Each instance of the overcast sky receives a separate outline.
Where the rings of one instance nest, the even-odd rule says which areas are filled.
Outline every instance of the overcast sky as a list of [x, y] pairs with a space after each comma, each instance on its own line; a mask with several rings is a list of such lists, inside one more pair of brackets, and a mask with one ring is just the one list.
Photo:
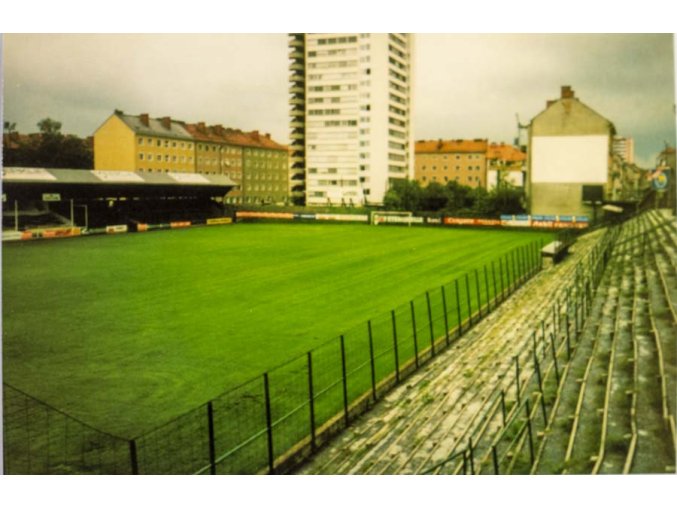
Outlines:
[[[157, 117], [167, 115], [190, 122], [204, 121], [242, 129], [270, 132], [277, 141], [288, 143], [288, 54], [286, 34], [256, 35], [7, 35], [3, 37], [4, 120], [16, 122], [19, 132], [36, 132], [38, 120], [48, 116], [63, 123], [62, 131], [87, 137], [117, 108], [134, 115], [145, 112]], [[614, 123], [619, 134], [635, 138], [637, 163], [650, 166], [666, 141], [675, 146], [674, 49], [672, 35], [535, 35], [418, 34], [415, 38], [413, 120], [414, 139], [461, 138], [487, 138], [492, 141], [512, 142], [517, 132], [516, 113], [524, 124], [544, 109], [546, 100], [559, 97], [560, 85], [571, 85], [579, 99]]]

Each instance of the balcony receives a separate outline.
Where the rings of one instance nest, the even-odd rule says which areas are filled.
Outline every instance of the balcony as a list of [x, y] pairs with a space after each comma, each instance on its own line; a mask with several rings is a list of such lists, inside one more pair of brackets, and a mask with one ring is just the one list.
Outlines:
[[291, 59], [300, 60], [304, 60], [305, 56], [303, 50], [298, 48], [295, 48], [289, 55], [290, 60]]
[[303, 129], [305, 126], [305, 122], [303, 119], [295, 118], [290, 122], [290, 127], [293, 129], [299, 129], [299, 128]]
[[304, 83], [305, 81], [305, 75], [302, 71], [301, 73], [294, 73], [290, 75], [290, 81], [294, 83]]
[[299, 84], [295, 84], [290, 88], [289, 92], [292, 94], [299, 95], [304, 95], [305, 93], [305, 88], [302, 86], [297, 85]]
[[304, 46], [304, 42], [303, 35], [301, 34], [295, 34], [291, 37], [294, 37], [289, 39], [289, 47], [294, 48], [303, 48]]
[[[303, 132], [293, 132], [290, 136], [291, 139], [294, 140], [301, 140], [305, 139], [305, 133]], [[296, 149], [296, 147], [293, 148]]]
[[289, 104], [291, 105], [295, 105], [304, 106], [305, 104], [305, 99], [301, 98], [293, 97], [291, 99], [290, 97]]
[[294, 62], [290, 64], [289, 69], [291, 71], [300, 72], [298, 71], [302, 72], [306, 69], [303, 63]]
[[295, 118], [301, 117], [302, 119], [305, 115], [305, 110], [303, 109], [295, 109], [297, 108], [290, 110], [290, 116], [294, 117]]

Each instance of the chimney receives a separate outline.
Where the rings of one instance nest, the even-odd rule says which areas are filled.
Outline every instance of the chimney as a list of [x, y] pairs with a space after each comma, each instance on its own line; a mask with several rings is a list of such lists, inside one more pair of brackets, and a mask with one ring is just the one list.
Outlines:
[[570, 99], [574, 98], [574, 93], [572, 89], [571, 90], [571, 86], [566, 85], [561, 87], [561, 98], [564, 99]]
[[143, 113], [139, 115], [139, 120], [140, 118], [141, 123], [147, 127], [149, 127], [149, 117], [148, 113]]
[[203, 122], [198, 122], [197, 126], [197, 130], [203, 133], [205, 132], [206, 128], [205, 123]]
[[161, 123], [164, 128], [168, 130], [171, 129], [171, 118], [167, 116], [161, 118]]
[[115, 109], [114, 112], [115, 115], [123, 115], [124, 113], [123, 111], [119, 109]]
[[271, 137], [270, 133], [265, 133], [264, 135], [267, 139], [271, 139]]
[[252, 136], [252, 137], [256, 139], [258, 141], [260, 138], [260, 134], [258, 130], [255, 130], [251, 132]]
[[547, 100], [546, 104], [546, 108], [550, 107], [550, 106], [556, 102], [556, 100]]

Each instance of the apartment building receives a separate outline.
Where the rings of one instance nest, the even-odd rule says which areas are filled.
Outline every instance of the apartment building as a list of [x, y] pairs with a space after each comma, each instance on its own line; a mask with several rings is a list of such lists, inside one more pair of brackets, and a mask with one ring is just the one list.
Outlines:
[[612, 159], [612, 143], [616, 130], [613, 123], [579, 100], [570, 86], [562, 86], [560, 98], [546, 101], [546, 108], [532, 119], [529, 126], [528, 172], [528, 189], [529, 209], [532, 214], [553, 215], [586, 215], [593, 219], [596, 215], [595, 206], [611, 195], [610, 174]]
[[524, 188], [526, 184], [526, 167], [527, 155], [515, 146], [503, 143], [490, 143], [487, 148], [487, 191], [505, 185], [520, 188]]
[[440, 139], [435, 141], [431, 140], [425, 140], [417, 141], [415, 145], [415, 168], [414, 177], [422, 186], [426, 186], [432, 182], [436, 182], [443, 185], [451, 181], [470, 187], [486, 187], [487, 179], [487, 151], [488, 143], [486, 139], [463, 140], [444, 140]]
[[345, 205], [380, 204], [393, 179], [413, 178], [413, 146], [411, 125], [412, 69], [413, 36], [409, 34], [372, 34], [366, 33], [338, 34], [323, 33], [319, 34], [290, 34], [289, 45], [290, 49], [291, 163], [291, 191], [296, 203], [311, 205]]
[[96, 130], [94, 137], [94, 169], [101, 170], [144, 171], [165, 172], [195, 172], [195, 142], [191, 134], [186, 129], [184, 124], [168, 117], [150, 118], [148, 114], [130, 115], [117, 110]]
[[146, 171], [151, 172], [183, 172], [207, 174], [222, 174], [230, 177], [238, 186], [227, 195], [226, 202], [237, 204], [287, 203], [289, 199], [289, 148], [274, 141], [269, 134], [262, 134], [257, 131], [247, 132], [218, 125], [207, 126], [204, 122], [188, 123], [167, 117], [152, 119], [148, 114], [130, 115], [117, 110], [94, 133], [94, 170]]
[[620, 156], [622, 160], [628, 163], [634, 163], [634, 139], [630, 137], [615, 136], [613, 139], [612, 150], [614, 155]]

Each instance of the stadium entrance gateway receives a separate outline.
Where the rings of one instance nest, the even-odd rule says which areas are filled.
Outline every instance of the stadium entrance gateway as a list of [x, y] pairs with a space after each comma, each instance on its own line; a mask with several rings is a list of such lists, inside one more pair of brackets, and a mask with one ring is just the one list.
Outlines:
[[25, 239], [111, 232], [142, 231], [160, 228], [184, 227], [196, 224], [230, 223], [234, 214], [229, 206], [224, 205], [224, 197], [237, 185], [226, 176], [218, 175], [171, 173], [142, 173], [123, 171], [102, 171], [32, 168], [3, 168], [3, 240]]

